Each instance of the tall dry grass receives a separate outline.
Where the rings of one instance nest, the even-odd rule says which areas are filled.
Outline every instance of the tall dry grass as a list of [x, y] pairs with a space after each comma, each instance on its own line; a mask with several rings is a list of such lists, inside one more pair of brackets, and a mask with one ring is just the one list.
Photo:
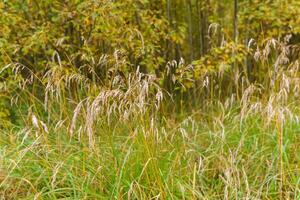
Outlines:
[[[11, 105], [17, 110], [20, 118], [19, 125], [10, 130], [3, 131], [7, 137], [2, 138], [0, 181], [1, 194], [4, 199], [24, 198], [35, 199], [75, 198], [82, 199], [99, 199], [103, 198], [118, 199], [293, 199], [299, 198], [299, 167], [297, 131], [299, 127], [299, 59], [290, 59], [295, 47], [289, 45], [287, 37], [283, 39], [269, 39], [262, 46], [248, 45], [254, 50], [252, 56], [265, 74], [254, 81], [247, 79], [246, 72], [239, 68], [215, 73], [208, 71], [197, 79], [189, 77], [189, 73], [194, 74], [198, 66], [186, 65], [182, 62], [169, 62], [165, 78], [173, 80], [173, 86], [177, 86], [187, 80], [195, 86], [190, 89], [173, 93], [162, 87], [161, 79], [154, 74], [142, 73], [137, 66], [136, 72], [125, 74], [119, 69], [126, 67], [127, 63], [119, 57], [117, 51], [112, 61], [106, 56], [101, 57], [100, 63], [114, 63], [107, 72], [111, 78], [103, 84], [94, 69], [90, 66], [91, 78], [78, 69], [65, 66], [57, 52], [53, 54], [52, 61], [45, 72], [36, 73], [20, 63], [11, 63], [1, 71], [11, 69], [19, 86], [11, 94]], [[192, 96], [197, 104], [186, 102]], [[223, 87], [231, 88], [225, 93]]]

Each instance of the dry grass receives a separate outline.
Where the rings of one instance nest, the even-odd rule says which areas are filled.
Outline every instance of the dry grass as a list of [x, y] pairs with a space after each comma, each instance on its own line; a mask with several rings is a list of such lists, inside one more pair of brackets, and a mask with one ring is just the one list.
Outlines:
[[[192, 110], [179, 113], [169, 113], [164, 111], [175, 105], [167, 92], [158, 85], [159, 78], [154, 75], [142, 73], [139, 68], [126, 76], [117, 70], [127, 63], [120, 59], [117, 51], [113, 61], [104, 56], [98, 62], [114, 62], [116, 67], [111, 69], [111, 79], [107, 84], [102, 84], [99, 77], [88, 78], [78, 70], [65, 68], [57, 51], [53, 56], [52, 66], [43, 74], [35, 74], [29, 70], [29, 75], [25, 78], [19, 74], [27, 67], [17, 63], [5, 66], [5, 70], [11, 67], [19, 84], [19, 93], [14, 93], [12, 104], [19, 113], [21, 121], [9, 129], [2, 129], [0, 157], [1, 168], [0, 175], [0, 194], [2, 199], [201, 199], [299, 199], [300, 168], [299, 157], [299, 92], [299, 63], [288, 58], [290, 50], [286, 39], [282, 41], [273, 39], [267, 41], [263, 49], [255, 48], [254, 58], [264, 67], [269, 67], [265, 77], [261, 82], [249, 83], [238, 71], [233, 70], [228, 73], [237, 73], [228, 85], [237, 91], [219, 99], [213, 98], [223, 80], [226, 73], [222, 72], [216, 77], [210, 74], [204, 74], [199, 94], [209, 93], [197, 100], [202, 104]], [[184, 66], [182, 61], [178, 63], [168, 63], [167, 74], [176, 84], [176, 79], [200, 82], [186, 77], [186, 73], [194, 70], [192, 66]], [[171, 71], [175, 67], [180, 76], [176, 76]], [[274, 60], [273, 54], [278, 54]], [[94, 74], [92, 66], [90, 73]]]

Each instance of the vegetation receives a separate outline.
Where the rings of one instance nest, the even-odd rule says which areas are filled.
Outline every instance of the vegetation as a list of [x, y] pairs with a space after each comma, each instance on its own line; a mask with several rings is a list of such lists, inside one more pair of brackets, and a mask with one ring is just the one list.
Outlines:
[[296, 0], [223, 0], [71, 0], [67, 1], [53, 0], [34, 0], [12, 1], [0, 0], [0, 7], [0, 177], [0, 199], [250, 199], [300, 199], [300, 132], [299, 115], [300, 75], [299, 66], [300, 44], [300, 2]]

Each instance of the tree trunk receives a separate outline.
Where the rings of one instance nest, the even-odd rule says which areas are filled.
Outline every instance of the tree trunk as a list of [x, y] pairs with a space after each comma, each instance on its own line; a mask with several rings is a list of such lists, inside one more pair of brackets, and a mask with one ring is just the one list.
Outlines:
[[234, 42], [236, 42], [237, 44], [238, 38], [238, 0], [234, 0], [234, 31], [233, 38]]

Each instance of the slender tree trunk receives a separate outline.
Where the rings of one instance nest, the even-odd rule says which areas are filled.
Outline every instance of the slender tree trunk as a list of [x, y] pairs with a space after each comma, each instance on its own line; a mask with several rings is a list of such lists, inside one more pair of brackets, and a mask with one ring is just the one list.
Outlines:
[[[238, 0], [234, 0], [234, 8], [233, 25], [233, 40], [237, 45], [238, 39]], [[240, 99], [239, 92], [239, 71], [238, 66], [236, 61], [234, 61], [233, 65], [234, 81], [235, 85], [235, 89], [238, 101]], [[233, 54], [233, 58], [237, 57], [236, 56], [236, 53], [234, 49]]]
[[[172, 20], [171, 9], [171, 0], [167, 0], [167, 19], [169, 23], [169, 26], [173, 28]], [[172, 52], [172, 41], [168, 40], [167, 43], [166, 59], [167, 62], [173, 57]]]
[[191, 0], [187, 0], [187, 4], [188, 16], [188, 20], [189, 42], [189, 48], [190, 62], [192, 62], [194, 58], [193, 51], [194, 51], [193, 48], [193, 35], [192, 18], [192, 4]]
[[[175, 46], [176, 46], [175, 51], [175, 60], [179, 61], [182, 56], [181, 49], [181, 45], [177, 43]], [[175, 20], [178, 20], [178, 9], [177, 5], [179, 4], [175, 4], [174, 11], [174, 16]], [[175, 30], [178, 31], [177, 23], [174, 27]]]
[[[248, 83], [250, 83], [252, 78], [251, 79], [252, 73], [252, 66], [250, 62], [250, 60], [248, 54], [247, 54], [245, 58], [245, 72]], [[248, 18], [246, 22], [246, 27], [245, 42], [245, 46], [248, 46], [250, 35], [249, 30], [249, 26], [250, 22]], [[251, 5], [251, 0], [249, 0], [248, 2], [249, 4], [247, 5]]]
[[202, 6], [204, 6], [203, 19], [202, 17], [203, 21], [203, 29], [202, 27], [203, 33], [204, 50], [204, 54], [205, 54], [209, 51], [210, 47], [208, 40], [208, 32], [209, 20], [208, 20], [210, 15], [211, 15], [210, 7], [211, 8], [210, 2], [211, 4], [210, 0], [206, 0], [206, 1], [202, 3], [206, 3]]
[[[217, 13], [219, 25], [221, 28], [223, 25], [223, 21], [224, 15], [223, 10], [224, 12], [224, 7], [222, 3], [222, 1], [221, 1], [217, 3]], [[222, 32], [220, 28], [219, 27], [217, 34], [217, 46], [221, 46], [222, 42]]]
[[234, 33], [233, 38], [235, 43], [236, 42], [237, 44], [238, 38], [238, 0], [234, 0]]
[[[205, 29], [207, 29], [206, 24], [206, 7], [205, 9], [201, 8], [200, 12], [201, 22], [201, 31], [202, 47], [203, 47], [202, 50], [202, 52], [203, 50], [202, 55], [206, 54], [207, 50], [206, 39], [206, 34], [207, 30]], [[201, 6], [203, 5], [202, 3]]]
[[167, 0], [167, 17], [169, 21], [170, 23], [172, 18], [171, 13], [171, 0]]
[[201, 14], [202, 10], [201, 12], [202, 7], [201, 6], [201, 2], [198, 0], [197, 1], [197, 9], [198, 19], [198, 23], [199, 39], [199, 55], [202, 56], [204, 55], [203, 46], [203, 40], [202, 27], [203, 29], [202, 24], [202, 12]]

